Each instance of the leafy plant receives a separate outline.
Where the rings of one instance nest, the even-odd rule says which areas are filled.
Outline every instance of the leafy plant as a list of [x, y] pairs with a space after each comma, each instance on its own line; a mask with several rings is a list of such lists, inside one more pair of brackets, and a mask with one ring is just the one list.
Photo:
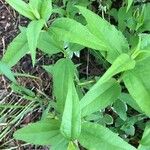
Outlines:
[[[13, 67], [24, 55], [31, 52], [32, 63], [34, 67], [36, 64], [36, 49], [38, 48], [45, 53], [50, 55], [62, 53], [64, 58], [59, 59], [54, 65], [42, 67], [53, 76], [53, 90], [54, 104], [49, 103], [48, 107], [43, 114], [42, 119], [36, 123], [32, 123], [18, 130], [14, 134], [14, 138], [20, 140], [33, 144], [40, 145], [47, 145], [50, 149], [59, 150], [77, 150], [81, 147], [92, 150], [96, 149], [111, 150], [136, 150], [136, 148], [120, 137], [120, 132], [124, 132], [128, 135], [134, 136], [135, 132], [134, 124], [150, 116], [150, 85], [149, 78], [150, 74], [149, 63], [150, 37], [148, 33], [141, 33], [147, 30], [149, 20], [147, 16], [149, 8], [149, 4], [143, 6], [139, 9], [134, 5], [134, 1], [127, 1], [126, 5], [117, 10], [118, 16], [113, 17], [118, 19], [118, 27], [111, 24], [105, 19], [83, 6], [89, 6], [92, 1], [71, 1], [63, 0], [63, 8], [59, 8], [52, 9], [52, 0], [30, 0], [28, 4], [20, 0], [19, 2], [15, 0], [6, 0], [6, 2], [22, 15], [31, 20], [27, 28], [21, 28], [21, 32], [12, 42], [9, 46], [0, 63], [0, 69], [1, 73], [7, 76], [13, 83], [12, 88], [21, 94], [30, 96], [31, 99], [38, 98], [32, 92], [19, 85], [9, 67]], [[92, 82], [91, 86], [84, 88], [80, 86], [81, 81], [77, 69], [77, 65], [73, 62], [72, 55], [68, 54], [68, 50], [72, 52], [80, 51], [85, 47], [90, 49], [91, 53], [97, 52], [98, 56], [110, 64], [104, 74]], [[138, 149], [143, 150], [148, 149], [150, 145], [149, 136], [149, 123], [145, 129], [143, 136]], [[51, 25], [47, 23], [52, 13], [57, 13], [61, 16], [53, 21]], [[127, 111], [129, 106], [141, 114], [129, 117]], [[111, 109], [117, 116], [114, 121], [112, 114], [107, 114], [107, 109]], [[54, 115], [51, 117], [48, 116], [50, 108], [54, 108]], [[112, 10], [108, 10], [112, 17]], [[75, 19], [78, 15], [80, 19]], [[109, 126], [114, 123], [113, 127]], [[123, 15], [123, 19], [119, 17]]]

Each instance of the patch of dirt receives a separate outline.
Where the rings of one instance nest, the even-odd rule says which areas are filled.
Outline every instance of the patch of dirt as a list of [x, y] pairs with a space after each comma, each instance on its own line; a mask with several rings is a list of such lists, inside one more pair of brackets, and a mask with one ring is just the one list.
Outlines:
[[28, 22], [27, 19], [24, 18], [19, 16], [14, 10], [9, 7], [11, 6], [8, 6], [4, 0], [0, 0], [0, 55], [1, 57], [4, 52], [7, 46], [18, 33], [18, 29], [20, 25], [22, 26], [26, 26]]
[[[27, 19], [21, 16], [16, 12], [9, 6], [8, 6], [4, 0], [0, 0], [0, 59], [1, 59], [5, 52], [9, 44], [19, 33], [19, 26], [23, 26], [26, 27], [28, 23]], [[51, 90], [52, 84], [51, 79], [47, 73], [45, 73], [43, 69], [37, 65], [37, 66], [33, 68], [32, 65], [31, 60], [29, 55], [27, 55], [23, 58], [18, 62], [19, 63], [12, 68], [16, 72], [29, 74], [37, 77], [41, 80], [35, 79], [22, 77], [18, 77], [18, 82], [22, 85], [30, 89], [38, 89], [34, 92], [38, 93], [40, 91], [47, 94], [47, 95], [51, 96]], [[27, 103], [26, 101], [21, 99], [15, 94], [10, 90], [10, 86], [8, 81], [5, 77], [1, 76], [0, 77], [0, 103], [6, 102], [11, 103], [16, 103], [21, 105], [23, 103]], [[27, 114], [22, 121], [23, 124], [29, 124], [27, 123], [32, 122], [35, 120], [39, 120], [39, 118], [41, 114], [40, 108], [36, 108], [33, 112], [33, 114]], [[12, 142], [8, 142], [8, 145], [5, 147], [12, 147], [16, 146], [16, 149], [21, 150], [28, 149], [32, 149], [45, 150], [48, 148], [42, 148], [38, 147], [38, 148], [34, 147], [31, 145], [29, 145], [23, 148], [20, 147], [20, 143], [17, 143], [19, 142], [13, 140]], [[51, 58], [49, 57], [45, 55], [45, 56], [40, 52], [39, 51], [37, 58], [40, 65], [48, 64], [52, 64], [53, 62]], [[0, 146], [5, 142], [10, 141], [12, 137], [12, 133], [11, 131], [7, 137], [7, 138], [3, 139], [3, 141], [0, 141]], [[0, 128], [0, 132], [1, 132], [5, 129], [4, 128]], [[16, 129], [14, 127], [11, 128], [14, 128], [12, 131]], [[10, 109], [9, 112], [11, 112]], [[17, 102], [19, 101], [20, 103]]]

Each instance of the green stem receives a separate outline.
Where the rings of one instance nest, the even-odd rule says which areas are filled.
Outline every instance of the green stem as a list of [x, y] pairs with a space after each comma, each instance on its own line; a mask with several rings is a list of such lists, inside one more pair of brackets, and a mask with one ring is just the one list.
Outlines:
[[94, 80], [89, 80], [91, 81], [87, 81], [82, 83], [78, 83], [79, 86], [84, 86], [97, 82]]

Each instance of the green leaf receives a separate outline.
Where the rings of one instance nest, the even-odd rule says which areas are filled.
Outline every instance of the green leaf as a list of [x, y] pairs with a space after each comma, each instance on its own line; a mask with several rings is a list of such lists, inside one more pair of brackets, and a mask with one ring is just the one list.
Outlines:
[[104, 47], [103, 43], [91, 33], [90, 33], [88, 29], [80, 23], [75, 21], [75, 20], [67, 18], [59, 18], [61, 19], [56, 19], [56, 21], [54, 21], [50, 29], [49, 30], [50, 33], [55, 35], [58, 39], [67, 42], [69, 42], [78, 44], [95, 49], [100, 49], [101, 47], [103, 51]]
[[150, 68], [149, 70], [150, 63], [149, 58], [146, 58], [141, 61], [137, 61], [135, 68], [132, 70], [125, 72], [123, 79], [127, 88], [131, 95], [134, 99], [138, 105], [142, 110], [142, 111], [146, 113], [146, 115], [150, 116], [150, 84], [149, 80], [150, 74]]
[[17, 11], [22, 15], [32, 20], [36, 19], [35, 18], [30, 9], [28, 5], [29, 4], [27, 4], [22, 0], [16, 0], [18, 1], [14, 0], [6, 0], [6, 2], [10, 5]]
[[147, 124], [145, 129], [141, 140], [140, 143], [142, 146], [150, 146], [150, 122], [148, 123]]
[[99, 82], [101, 82], [101, 83], [105, 82], [115, 75], [121, 72], [123, 72], [134, 68], [135, 66], [135, 60], [134, 60], [127, 54], [122, 54], [120, 55], [116, 58], [111, 66], [105, 73], [101, 78]]
[[45, 65], [41, 67], [43, 67], [43, 70], [44, 68], [46, 72], [51, 75], [53, 74], [53, 70], [54, 66], [52, 65], [46, 65], [48, 66]]
[[27, 41], [26, 32], [24, 29], [10, 44], [7, 49], [6, 52], [3, 57], [1, 61], [5, 63], [10, 67], [14, 66], [21, 58], [29, 52], [28, 44]]
[[107, 123], [105, 124], [109, 125], [113, 124], [113, 117], [111, 115], [107, 114], [106, 113], [103, 117], [103, 119], [102, 119], [104, 123]]
[[29, 5], [34, 7], [35, 8], [39, 11], [39, 10], [41, 6], [42, 0], [29, 0]]
[[127, 143], [116, 134], [111, 131], [105, 127], [102, 127], [104, 126], [98, 124], [85, 122], [85, 123], [82, 124], [82, 128], [80, 137], [78, 139], [81, 145], [86, 148], [92, 150], [97, 150], [101, 148], [104, 150], [136, 150], [136, 149]]
[[41, 0], [30, 0], [29, 2], [29, 6], [32, 13], [34, 14], [35, 18], [39, 20], [41, 17], [39, 13], [42, 2]]
[[130, 8], [131, 7], [133, 2], [135, 1], [133, 0], [126, 0], [128, 1], [127, 10], [128, 12]]
[[59, 141], [63, 139], [63, 136], [61, 135], [59, 130], [60, 124], [58, 120], [51, 120], [47, 121], [47, 120], [45, 121], [38, 121], [40, 122], [30, 124], [21, 129], [17, 130], [14, 134], [14, 138], [18, 140], [21, 140], [32, 144], [43, 145], [54, 145], [58, 143]]
[[[134, 27], [134, 23], [132, 22], [133, 21], [133, 16], [132, 18], [133, 11], [131, 8], [127, 13], [127, 11], [126, 7], [121, 7], [118, 11], [117, 15], [118, 19], [117, 17], [118, 25], [118, 29], [122, 31], [123, 33], [125, 31], [126, 27], [129, 27], [129, 24], [131, 27], [130, 28], [133, 26]], [[132, 23], [133, 23], [132, 25], [131, 23]]]
[[9, 67], [4, 63], [1, 61], [0, 62], [0, 73], [2, 73], [4, 75], [10, 80], [15, 83], [17, 83], [16, 79], [15, 79], [14, 75], [11, 71]]
[[145, 146], [139, 145], [138, 150], [149, 150], [150, 148], [150, 146]]
[[41, 30], [44, 24], [45, 23], [43, 19], [39, 20], [32, 21], [28, 26], [27, 29], [27, 35], [28, 45], [31, 53], [32, 61], [33, 65], [35, 65], [36, 51], [38, 39], [40, 35]]
[[132, 98], [130, 94], [125, 93], [121, 93], [119, 97], [119, 99], [126, 103], [131, 107], [137, 111], [141, 113], [143, 113], [141, 109], [133, 98]]
[[106, 107], [114, 102], [120, 94], [120, 87], [116, 80], [111, 79], [111, 80], [108, 81], [102, 84], [98, 82], [89, 90], [81, 100], [80, 103], [81, 108], [82, 112], [82, 116], [85, 116], [95, 112], [102, 109], [106, 108]]
[[107, 54], [106, 59], [110, 62], [112, 63], [121, 53], [125, 53], [128, 52], [129, 48], [129, 47], [128, 43], [126, 39], [120, 31], [119, 31], [112, 25], [102, 18], [91, 11], [83, 7], [79, 6], [77, 6], [81, 13], [85, 18], [87, 22], [87, 27], [90, 32], [97, 37], [102, 44], [104, 48], [100, 47], [99, 48], [98, 50], [103, 50], [107, 51]]
[[41, 18], [45, 20], [46, 21], [47, 21], [52, 13], [52, 0], [43, 0], [42, 3], [40, 10], [40, 12]]
[[126, 131], [124, 132], [128, 135], [134, 136], [135, 134], [135, 127], [132, 125], [128, 126], [130, 125], [125, 126], [127, 125], [123, 126], [122, 125], [121, 130]]
[[149, 17], [150, 11], [150, 4], [148, 3], [143, 6], [143, 10], [144, 10], [142, 15], [140, 16], [142, 21], [142, 24], [139, 30], [140, 32], [149, 31], [150, 31], [150, 21]]
[[58, 138], [57, 142], [58, 143], [52, 146], [50, 146], [50, 150], [66, 150], [68, 146], [69, 141], [65, 138], [62, 138], [60, 141]]
[[32, 11], [37, 19], [41, 19], [40, 18], [46, 21], [48, 20], [52, 12], [52, 0], [30, 0], [29, 4], [32, 10]]
[[24, 96], [26, 95], [34, 98], [35, 97], [35, 93], [32, 91], [28, 89], [23, 86], [18, 85], [14, 84], [11, 84], [11, 89], [15, 92]]
[[68, 83], [70, 79], [70, 78], [74, 79], [75, 68], [74, 65], [71, 60], [67, 59], [61, 59], [54, 65], [53, 70], [53, 82], [54, 94], [56, 98], [57, 104], [57, 111], [61, 113], [63, 112], [66, 99], [68, 91]]
[[85, 48], [85, 47], [82, 46], [82, 45], [71, 43], [70, 44], [69, 42], [68, 47], [67, 49], [72, 52], [76, 52], [81, 50]]
[[126, 114], [127, 110], [127, 106], [123, 101], [119, 100], [118, 100], [114, 103], [113, 107], [115, 111], [119, 116], [121, 119], [125, 121], [127, 118], [127, 112]]
[[41, 32], [38, 40], [37, 47], [45, 53], [50, 55], [55, 54], [61, 52], [61, 51], [63, 48], [63, 42], [61, 42], [56, 39], [51, 35], [50, 36], [49, 32], [42, 31], [44, 32]]
[[140, 48], [140, 50], [148, 50], [149, 52], [150, 48], [150, 35], [148, 34], [141, 34], [139, 35], [141, 39]]
[[134, 53], [132, 54], [136, 56], [136, 60], [140, 60], [144, 59], [148, 57], [150, 57], [150, 35], [148, 34], [143, 34], [145, 33], [139, 35], [139, 44], [138, 42], [137, 47]]
[[69, 83], [67, 83], [68, 85], [68, 89], [66, 97], [65, 105], [63, 114], [62, 119], [60, 130], [61, 132], [66, 138], [71, 139], [75, 139], [80, 135], [81, 129], [81, 112], [80, 107], [79, 100], [76, 89], [75, 90], [75, 86], [73, 82], [72, 76], [69, 76], [69, 78], [67, 82]]

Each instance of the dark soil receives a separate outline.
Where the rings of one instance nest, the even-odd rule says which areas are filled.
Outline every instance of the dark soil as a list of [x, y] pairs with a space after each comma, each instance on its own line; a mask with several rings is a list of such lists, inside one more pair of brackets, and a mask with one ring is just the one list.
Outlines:
[[[9, 6], [6, 4], [4, 0], [0, 0], [0, 59], [1, 59], [7, 48], [9, 44], [19, 33], [19, 26], [24, 26], [26, 27], [28, 23], [27, 19], [21, 16], [16, 12]], [[30, 56], [26, 55], [17, 65], [13, 67], [13, 70], [15, 70], [15, 72], [24, 73], [28, 73], [31, 75], [39, 77], [41, 80], [32, 79], [23, 77], [18, 78], [18, 82], [22, 85], [30, 89], [33, 89], [33, 87], [38, 90], [35, 91], [41, 91], [45, 93], [50, 96], [52, 92], [51, 91], [52, 84], [51, 79], [46, 72], [44, 72], [42, 68], [37, 65], [34, 69], [32, 66]], [[10, 92], [9, 83], [5, 77], [0, 76], [0, 101], [1, 101], [3, 97], [7, 96]], [[32, 122], [39, 119], [40, 113], [36, 113], [38, 112], [38, 110], [32, 114], [26, 116], [23, 120], [23, 124], [28, 124], [26, 123]], [[48, 64], [52, 64], [52, 59], [48, 58], [50, 57], [44, 56], [39, 51], [37, 58], [40, 64], [41, 65]], [[18, 146], [18, 150], [25, 149], [19, 148], [19, 143], [14, 141], [12, 143], [8, 143], [12, 145], [7, 145], [8, 147], [11, 146]], [[8, 99], [7, 101], [14, 100], [18, 101], [19, 98], [16, 98], [12, 93]], [[32, 146], [27, 146], [29, 147], [24, 148], [29, 150], [32, 149], [39, 149], [44, 150], [47, 148], [36, 148]], [[0, 145], [8, 140], [9, 136], [8, 138], [3, 140], [4, 141], [0, 141]], [[13, 136], [9, 134], [10, 138]], [[46, 59], [46, 64], [45, 62]], [[0, 131], [1, 133], [1, 128]]]
[[16, 12], [7, 5], [6, 4], [4, 0], [0, 0], [0, 55], [1, 57], [4, 52], [7, 46], [18, 33], [18, 29], [20, 25], [22, 26], [23, 24], [23, 26], [27, 25], [28, 21], [24, 18], [19, 16]]

